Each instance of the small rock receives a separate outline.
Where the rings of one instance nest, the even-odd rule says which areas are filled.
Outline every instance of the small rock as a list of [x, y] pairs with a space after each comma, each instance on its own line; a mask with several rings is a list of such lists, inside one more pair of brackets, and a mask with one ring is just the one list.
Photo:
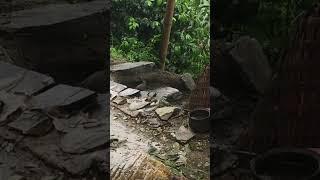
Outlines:
[[128, 118], [129, 117], [125, 116], [124, 115], [123, 120], [127, 120]]
[[162, 125], [161, 122], [158, 122], [160, 121], [156, 118], [150, 118], [152, 119], [148, 119], [148, 125], [152, 127], [153, 128], [157, 128], [161, 126]]
[[222, 94], [219, 90], [215, 88], [210, 86], [209, 90], [210, 94], [210, 96], [212, 96], [214, 98], [218, 98], [222, 96]]
[[187, 163], [187, 158], [185, 156], [181, 155], [179, 155], [179, 158], [176, 162], [176, 164], [179, 166], [188, 164]]
[[143, 98], [148, 98], [149, 96], [148, 97], [148, 92], [146, 91], [140, 91], [140, 97]]
[[175, 150], [179, 150], [180, 148], [180, 144], [176, 142], [172, 145], [172, 149]]
[[159, 100], [164, 98], [172, 101], [181, 99], [182, 95], [182, 93], [177, 89], [170, 87], [161, 87], [163, 88], [159, 88], [152, 91], [152, 92], [156, 93], [156, 99], [158, 99]]
[[127, 103], [127, 100], [125, 98], [121, 97], [117, 96], [119, 97], [117, 97], [112, 101], [118, 105], [122, 105]]
[[156, 109], [156, 113], [159, 117], [160, 119], [165, 121], [169, 120], [171, 116], [179, 110], [177, 107], [164, 107]]
[[211, 166], [210, 165], [210, 163], [206, 162], [205, 162], [204, 166], [207, 167]]
[[12, 175], [14, 176], [10, 176], [8, 180], [26, 180], [26, 178], [20, 175]]
[[154, 92], [150, 92], [149, 91], [148, 96], [152, 98], [155, 97], [156, 93]]
[[196, 86], [196, 85], [193, 79], [191, 74], [190, 73], [186, 73], [182, 75], [181, 78], [181, 79], [184, 83], [185, 87], [190, 91], [194, 90]]
[[195, 136], [195, 135], [191, 130], [186, 128], [183, 126], [181, 126], [175, 134], [175, 138], [179, 141], [183, 143], [185, 143]]
[[114, 91], [118, 93], [126, 89], [128, 87], [126, 86], [112, 81], [110, 83], [110, 90]]
[[135, 89], [130, 88], [126, 89], [120, 92], [119, 95], [120, 96], [124, 96], [122, 97], [127, 96], [131, 96], [137, 94], [139, 91], [140, 93], [140, 91], [136, 89]]
[[129, 105], [129, 110], [133, 111], [138, 110], [142, 108], [143, 108], [149, 104], [150, 104], [150, 102], [142, 101], [138, 101], [134, 102]]

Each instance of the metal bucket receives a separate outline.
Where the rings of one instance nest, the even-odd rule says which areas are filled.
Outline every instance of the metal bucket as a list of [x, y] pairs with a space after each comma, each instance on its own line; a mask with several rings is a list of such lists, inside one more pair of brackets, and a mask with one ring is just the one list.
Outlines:
[[310, 150], [302, 149], [280, 148], [282, 149], [274, 149], [267, 152], [256, 158], [251, 161], [251, 170], [257, 179], [262, 180], [313, 180], [319, 175], [320, 159], [318, 154]]

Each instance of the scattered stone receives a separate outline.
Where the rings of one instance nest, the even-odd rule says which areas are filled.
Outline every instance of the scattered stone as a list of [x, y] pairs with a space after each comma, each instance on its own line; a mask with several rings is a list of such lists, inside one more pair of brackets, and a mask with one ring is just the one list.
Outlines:
[[148, 113], [151, 112], [156, 111], [154, 110], [158, 107], [154, 106], [156, 107], [145, 108], [144, 111]]
[[120, 96], [131, 96], [137, 94], [139, 91], [140, 90], [129, 88], [127, 89], [126, 89], [120, 92], [119, 95]]
[[96, 93], [92, 91], [87, 89], [60, 84], [34, 97], [33, 101], [33, 109], [45, 109], [55, 107], [61, 107], [74, 106], [78, 105], [78, 103], [82, 102], [85, 100], [90, 100], [96, 96]]
[[114, 91], [110, 90], [110, 95], [111, 93], [110, 100], [113, 100], [116, 96], [117, 98], [118, 93], [117, 93]]
[[147, 95], [150, 93], [147, 91], [140, 91], [140, 96], [142, 99], [150, 97]]
[[190, 91], [194, 90], [196, 87], [196, 85], [193, 79], [191, 74], [190, 73], [186, 73], [181, 76], [181, 80], [183, 81], [186, 88]]
[[12, 93], [23, 94], [29, 96], [33, 95], [38, 92], [51, 85], [53, 85], [54, 81], [53, 78], [36, 72], [27, 70], [14, 65], [2, 62], [0, 62], [0, 76], [1, 80], [0, 85], [0, 90], [5, 90]]
[[130, 116], [130, 117], [134, 117], [134, 118], [138, 116], [138, 114], [139, 116], [141, 112], [139, 111], [131, 111], [127, 108], [123, 107], [116, 107], [124, 113]]
[[183, 126], [181, 126], [175, 134], [176, 141], [177, 139], [180, 142], [185, 143], [189, 141], [189, 140], [195, 136], [195, 135], [191, 130], [186, 128]]
[[12, 128], [22, 132], [23, 134], [30, 135], [41, 136], [47, 134], [52, 127], [52, 119], [50, 118], [46, 115], [38, 111], [24, 111], [20, 117], [16, 120], [8, 124], [8, 126]]
[[145, 107], [146, 106], [150, 104], [150, 102], [144, 101], [136, 101], [132, 103], [129, 105], [129, 110], [133, 111], [138, 110]]
[[148, 93], [148, 95], [151, 99], [152, 98], [156, 96], [156, 93], [151, 91], [151, 92]]
[[17, 112], [22, 107], [24, 103], [25, 97], [6, 93], [4, 92], [0, 92], [0, 101], [4, 103], [2, 108], [2, 112], [0, 114], [0, 125], [2, 125], [8, 123], [10, 120], [11, 122], [10, 116]]
[[122, 84], [117, 83], [112, 81], [110, 81], [110, 90], [114, 91], [118, 93], [126, 89], [128, 87]]
[[182, 93], [177, 89], [170, 87], [161, 87], [163, 88], [159, 88], [152, 91], [152, 92], [156, 93], [156, 97], [158, 100], [162, 99], [166, 99], [172, 101], [181, 99], [182, 95]]
[[[94, 163], [106, 161], [106, 150], [96, 151], [91, 153], [87, 153], [82, 155], [76, 155], [76, 156], [68, 154], [63, 153], [59, 147], [57, 145], [44, 142], [45, 143], [34, 147], [34, 146], [28, 146], [32, 153], [44, 160], [46, 163], [50, 164], [55, 167], [60, 169], [64, 169], [64, 170], [72, 175], [78, 175], [76, 176], [82, 175], [87, 172], [87, 171]], [[107, 140], [106, 136], [103, 138]]]
[[26, 178], [20, 175], [12, 175], [14, 176], [10, 176], [8, 180], [26, 180]]
[[71, 131], [67, 134], [62, 137], [61, 142], [61, 147], [64, 152], [78, 154], [86, 152], [93, 149], [107, 144], [108, 140], [108, 136], [107, 127], [103, 126], [100, 126], [102, 127], [83, 129], [85, 128], [76, 128]]
[[230, 53], [233, 58], [241, 67], [243, 71], [247, 76], [251, 82], [259, 92], [263, 93], [269, 82], [271, 78], [272, 72], [270, 67], [266, 56], [265, 55], [261, 46], [257, 40], [249, 37], [250, 36], [244, 36], [239, 39], [236, 43], [234, 47], [230, 52]]
[[164, 107], [156, 109], [156, 113], [159, 117], [162, 120], [166, 121], [170, 119], [170, 116], [171, 118], [173, 114], [178, 113], [176, 112], [180, 109], [176, 107]]
[[118, 105], [123, 105], [127, 103], [127, 100], [125, 98], [121, 97], [117, 96], [119, 97], [117, 97], [112, 101]]
[[153, 128], [159, 128], [159, 127], [164, 125], [166, 123], [164, 121], [160, 121], [156, 118], [151, 118], [147, 120], [149, 126]]
[[[92, 1], [85, 3], [70, 4], [68, 3], [50, 4], [45, 6], [17, 11], [11, 12], [10, 15], [10, 23], [2, 24], [1, 29], [4, 30], [17, 30], [25, 28], [37, 27], [42, 26], [47, 26], [57, 24], [64, 22], [82, 18], [107, 11], [109, 4], [104, 1], [98, 0], [96, 1]], [[0, 23], [3, 23], [4, 19], [0, 19]]]
[[179, 166], [186, 165], [187, 163], [187, 158], [185, 156], [181, 155], [179, 155], [179, 159], [176, 161], [176, 165]]

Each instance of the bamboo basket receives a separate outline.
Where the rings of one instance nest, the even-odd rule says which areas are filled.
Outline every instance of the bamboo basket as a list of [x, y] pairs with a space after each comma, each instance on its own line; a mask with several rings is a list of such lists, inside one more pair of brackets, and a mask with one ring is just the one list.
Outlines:
[[298, 27], [293, 40], [286, 52], [277, 77], [274, 80], [273, 84], [268, 93], [258, 106], [249, 127], [247, 141], [243, 142], [249, 142], [248, 147], [254, 151], [263, 151], [269, 148], [276, 147], [290, 146], [299, 147], [320, 147], [320, 130], [319, 132], [320, 123], [319, 119], [320, 113], [320, 75], [319, 71], [320, 67], [320, 17], [319, 4], [312, 10], [307, 13], [299, 19]]
[[210, 67], [208, 64], [205, 69], [205, 70], [196, 81], [196, 87], [191, 93], [189, 101], [189, 110], [191, 111], [200, 108], [210, 108], [210, 97], [209, 93], [210, 79]]

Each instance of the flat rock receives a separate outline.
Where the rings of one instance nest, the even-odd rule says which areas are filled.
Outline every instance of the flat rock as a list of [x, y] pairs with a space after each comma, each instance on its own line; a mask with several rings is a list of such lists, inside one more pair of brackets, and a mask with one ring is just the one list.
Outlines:
[[141, 78], [140, 76], [146, 73], [151, 72], [153, 71], [155, 63], [151, 62], [136, 62], [130, 63], [132, 62], [128, 63], [125, 63], [113, 65], [110, 68], [110, 77], [112, 80], [117, 82], [131, 87], [136, 87], [140, 82], [141, 84]]
[[176, 113], [179, 109], [176, 107], [162, 107], [155, 110], [155, 111], [157, 115], [158, 115], [160, 119], [166, 121], [170, 119], [171, 116], [172, 118], [172, 115]]
[[42, 74], [15, 66], [8, 63], [2, 62], [0, 62], [0, 90], [5, 90], [9, 92], [27, 95], [28, 96], [33, 95], [38, 92], [49, 86], [50, 86], [54, 84], [54, 82], [53, 78]]
[[142, 113], [140, 111], [136, 110], [137, 111], [132, 111], [127, 108], [129, 107], [117, 107], [119, 110], [128, 115], [131, 117], [136, 117], [140, 115]]
[[0, 101], [3, 103], [0, 114], [0, 125], [4, 124], [9, 122], [10, 118], [9, 120], [10, 115], [11, 115], [18, 111], [24, 104], [25, 97], [6, 93], [4, 92], [0, 92]]
[[117, 96], [119, 97], [117, 97], [112, 101], [118, 105], [122, 105], [127, 103], [127, 100], [125, 98], [121, 97]]
[[152, 91], [152, 92], [156, 93], [156, 99], [158, 99], [159, 100], [164, 98], [168, 100], [177, 100], [181, 99], [182, 95], [182, 93], [177, 89], [170, 87], [161, 87], [163, 88], [159, 88]]
[[185, 143], [195, 136], [195, 135], [191, 130], [186, 128], [183, 126], [181, 126], [177, 131], [175, 134], [175, 138], [179, 141]]
[[106, 159], [106, 151], [108, 150], [98, 151], [82, 155], [72, 156], [73, 155], [63, 153], [57, 145], [53, 144], [47, 144], [43, 145], [40, 145], [36, 147], [31, 148], [31, 151], [46, 162], [47, 163], [57, 168], [62, 169], [73, 175], [82, 175], [86, 173], [90, 168], [93, 164], [99, 161], [105, 161]]
[[6, 30], [28, 28], [32, 27], [45, 26], [52, 25], [64, 22], [89, 16], [95, 14], [103, 12], [107, 10], [109, 6], [107, 1], [101, 0], [94, 0], [96, 1], [91, 1], [87, 3], [65, 4], [53, 4], [36, 8], [12, 12], [10, 15], [10, 23], [6, 23], [2, 22], [7, 20], [5, 19], [0, 19], [1, 29]]
[[81, 115], [76, 115], [66, 119], [58, 118], [54, 118], [53, 123], [54, 126], [56, 130], [58, 130], [60, 132], [67, 133], [80, 126], [80, 122], [84, 120], [85, 118]]
[[113, 100], [116, 96], [117, 98], [118, 93], [112, 90], [110, 90], [110, 100]]
[[239, 39], [236, 43], [234, 47], [230, 52], [231, 55], [236, 62], [241, 66], [242, 70], [247, 76], [251, 82], [259, 92], [263, 93], [271, 78], [272, 72], [266, 56], [265, 55], [261, 46], [257, 40], [253, 38], [247, 37], [249, 36], [244, 36]]
[[80, 154], [102, 146], [107, 144], [108, 140], [108, 136], [107, 127], [105, 126], [100, 126], [102, 127], [84, 129], [86, 128], [76, 128], [71, 131], [62, 137], [61, 142], [61, 147], [64, 152], [76, 154]]
[[58, 85], [34, 97], [32, 105], [33, 105], [32, 109], [45, 109], [53, 107], [64, 107], [72, 105], [75, 105], [86, 100], [90, 100], [94, 98], [96, 94], [96, 93], [90, 90], [78, 87], [74, 87], [66, 85]]
[[153, 128], [157, 128], [164, 125], [165, 124], [164, 121], [159, 121], [158, 118], [151, 118], [147, 120], [148, 125]]
[[117, 83], [112, 81], [110, 81], [110, 90], [114, 91], [118, 93], [126, 89], [128, 87], [122, 84]]
[[181, 80], [183, 81], [186, 88], [187, 89], [190, 91], [194, 90], [196, 87], [196, 85], [193, 79], [191, 74], [190, 73], [186, 73], [181, 76]]
[[141, 61], [141, 62], [128, 63], [124, 63], [120, 64], [112, 65], [110, 69], [111, 73], [121, 71], [125, 71], [134, 70], [136, 71], [141, 70], [139, 71], [143, 70], [153, 68], [155, 64], [152, 62], [145, 62]]
[[127, 89], [126, 89], [120, 92], [119, 95], [120, 96], [131, 96], [137, 94], [139, 91], [140, 90], [129, 88]]
[[147, 91], [140, 91], [140, 96], [142, 99], [147, 98], [150, 96], [148, 94], [150, 93]]
[[129, 106], [129, 110], [133, 111], [138, 110], [145, 107], [146, 106], [150, 104], [151, 103], [143, 100], [139, 100], [137, 101], [132, 102]]
[[12, 128], [22, 132], [23, 134], [30, 135], [35, 135], [37, 136], [46, 134], [50, 130], [52, 126], [52, 122], [51, 118], [40, 112], [36, 111], [24, 111], [18, 119], [8, 124], [8, 126]]
[[19, 175], [15, 175], [11, 176], [7, 179], [10, 180], [25, 180], [27, 179], [23, 176]]

